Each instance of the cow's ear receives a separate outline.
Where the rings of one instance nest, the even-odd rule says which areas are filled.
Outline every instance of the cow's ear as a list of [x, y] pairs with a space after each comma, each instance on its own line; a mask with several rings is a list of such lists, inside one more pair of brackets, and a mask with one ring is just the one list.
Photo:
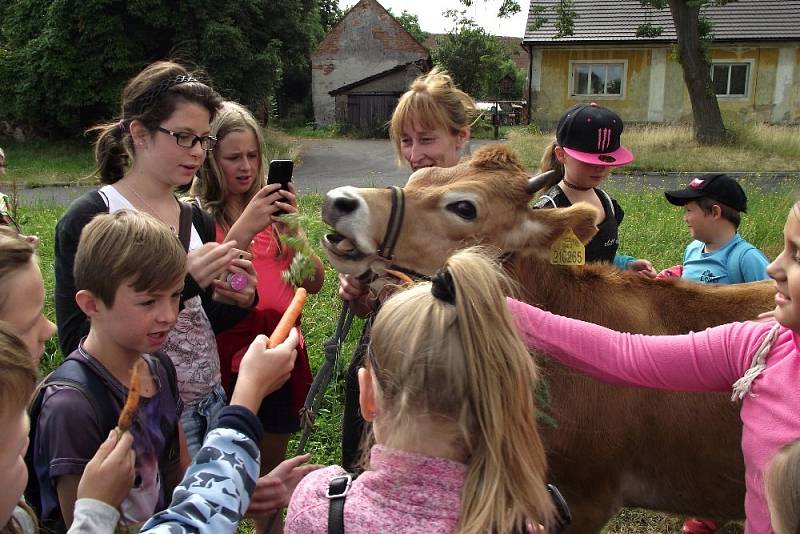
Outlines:
[[580, 241], [585, 244], [589, 242], [598, 231], [595, 221], [597, 216], [597, 210], [593, 207], [586, 203], [580, 203], [566, 208], [540, 209], [530, 209], [528, 223], [531, 232], [529, 245], [539, 251], [547, 251], [552, 245], [564, 232], [567, 228], [571, 228]]

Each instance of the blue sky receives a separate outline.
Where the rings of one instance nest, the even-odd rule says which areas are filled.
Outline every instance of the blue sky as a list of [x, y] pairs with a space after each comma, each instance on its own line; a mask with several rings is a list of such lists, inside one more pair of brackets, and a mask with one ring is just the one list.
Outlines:
[[[378, 0], [386, 9], [391, 8], [393, 13], [399, 14], [404, 10], [418, 16], [421, 27], [424, 31], [431, 33], [444, 33], [452, 28], [452, 23], [442, 15], [443, 11], [450, 9], [467, 10], [467, 14], [473, 18], [489, 33], [498, 35], [522, 37], [527, 19], [527, 9], [530, 2], [520, 1], [521, 12], [513, 17], [505, 19], [497, 19], [496, 14], [501, 0], [475, 0], [472, 7], [467, 8], [457, 0]], [[358, 0], [339, 0], [339, 5], [343, 10], [356, 4]]]

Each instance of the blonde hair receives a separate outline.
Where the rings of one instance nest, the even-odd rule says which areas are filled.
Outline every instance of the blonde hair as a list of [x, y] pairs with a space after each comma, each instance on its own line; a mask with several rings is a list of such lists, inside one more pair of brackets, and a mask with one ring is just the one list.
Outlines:
[[164, 223], [145, 213], [132, 210], [120, 210], [113, 213], [99, 215], [83, 228], [74, 261], [74, 276], [76, 289], [89, 291], [107, 306], [113, 306], [115, 294], [120, 285], [129, 281], [136, 291], [161, 290], [169, 288], [186, 275], [186, 253], [180, 241]]
[[[218, 145], [230, 133], [252, 131], [255, 136], [258, 152], [258, 168], [255, 179], [244, 197], [245, 206], [252, 198], [265, 184], [264, 140], [262, 131], [253, 115], [244, 107], [234, 102], [225, 101], [211, 124], [210, 135], [216, 136]], [[227, 182], [217, 160], [219, 152], [215, 151], [206, 160], [191, 188], [190, 195], [199, 199], [204, 207], [209, 210], [216, 221], [227, 231], [235, 222], [240, 213], [233, 213], [226, 203], [229, 192], [227, 188]]]
[[431, 71], [416, 78], [408, 90], [401, 96], [391, 118], [389, 131], [398, 161], [403, 162], [400, 145], [404, 127], [411, 123], [430, 130], [442, 128], [454, 135], [465, 128], [470, 127], [476, 114], [476, 107], [472, 98], [466, 93], [458, 88], [450, 75], [439, 67], [435, 67]]
[[87, 133], [98, 133], [98, 138], [95, 144], [95, 158], [97, 166], [93, 174], [106, 184], [112, 184], [123, 178], [130, 161], [135, 154], [129, 131], [130, 123], [135, 120], [142, 123], [146, 129], [152, 132], [173, 114], [179, 102], [191, 102], [207, 109], [212, 119], [222, 101], [220, 96], [214, 89], [194, 78], [201, 78], [200, 74], [190, 72], [182, 65], [169, 61], [160, 61], [149, 65], [127, 83], [122, 93], [120, 115], [116, 122], [110, 122], [90, 128]]
[[800, 530], [800, 440], [786, 445], [773, 457], [765, 479], [766, 492], [771, 524], [776, 534], [797, 534]]
[[541, 173], [551, 170], [555, 170], [556, 171], [551, 179], [539, 190], [545, 192], [558, 183], [564, 178], [565, 172], [563, 163], [559, 161], [555, 154], [555, 150], [558, 145], [556, 140], [553, 140], [545, 150], [541, 159], [539, 171]]
[[5, 302], [8, 292], [4, 287], [6, 280], [15, 273], [27, 267], [32, 261], [36, 261], [34, 246], [28, 241], [23, 238], [13, 229], [9, 227], [0, 225], [0, 311], [5, 306]]
[[420, 284], [389, 299], [378, 313], [371, 335], [370, 358], [379, 409], [378, 419], [386, 429], [387, 444], [413, 432], [417, 418], [426, 417], [442, 429], [442, 436], [450, 437], [452, 446], [467, 458], [467, 474], [462, 499], [462, 514], [458, 530], [461, 534], [524, 531], [527, 520], [549, 525], [554, 510], [545, 487], [546, 460], [543, 445], [537, 429], [534, 394], [537, 371], [535, 364], [517, 333], [505, 297], [511, 286], [498, 263], [479, 247], [456, 252], [447, 262], [444, 269], [452, 277], [455, 299], [453, 304], [433, 296], [431, 283]]

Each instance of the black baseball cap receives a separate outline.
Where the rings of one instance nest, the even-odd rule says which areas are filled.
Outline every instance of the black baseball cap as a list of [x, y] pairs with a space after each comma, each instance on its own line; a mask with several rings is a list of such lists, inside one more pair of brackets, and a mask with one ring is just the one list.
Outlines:
[[634, 159], [632, 153], [620, 144], [620, 138], [624, 127], [623, 122], [618, 114], [593, 102], [589, 104], [577, 104], [565, 112], [560, 119], [556, 131], [556, 142], [569, 155], [575, 159], [591, 165], [610, 166], [618, 166], [628, 164]]
[[710, 198], [741, 212], [747, 212], [747, 199], [743, 190], [736, 180], [724, 173], [711, 173], [694, 178], [684, 190], [665, 191], [665, 196], [670, 203], [680, 206], [686, 205], [690, 201], [702, 198]]

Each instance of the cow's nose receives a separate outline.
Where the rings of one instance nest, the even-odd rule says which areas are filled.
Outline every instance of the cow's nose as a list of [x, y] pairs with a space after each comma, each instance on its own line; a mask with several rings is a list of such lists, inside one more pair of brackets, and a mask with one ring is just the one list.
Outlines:
[[334, 210], [342, 214], [347, 214], [351, 213], [357, 209], [359, 204], [358, 199], [347, 196], [343, 196], [338, 198], [334, 200], [333, 205]]
[[355, 188], [349, 187], [342, 187], [330, 191], [326, 196], [323, 205], [323, 220], [329, 224], [334, 224], [342, 218], [354, 213], [358, 210], [361, 202]]

